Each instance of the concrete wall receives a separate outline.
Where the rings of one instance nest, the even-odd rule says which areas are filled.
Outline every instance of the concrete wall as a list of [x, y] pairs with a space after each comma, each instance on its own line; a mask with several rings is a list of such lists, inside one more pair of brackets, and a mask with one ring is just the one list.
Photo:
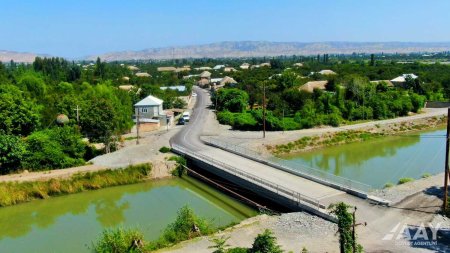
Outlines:
[[140, 123], [140, 128], [138, 129], [142, 132], [149, 132], [157, 130], [160, 128], [160, 124], [159, 122], [157, 123]]
[[425, 107], [428, 108], [446, 108], [450, 107], [450, 102], [431, 101], [427, 101], [429, 102], [426, 102]]

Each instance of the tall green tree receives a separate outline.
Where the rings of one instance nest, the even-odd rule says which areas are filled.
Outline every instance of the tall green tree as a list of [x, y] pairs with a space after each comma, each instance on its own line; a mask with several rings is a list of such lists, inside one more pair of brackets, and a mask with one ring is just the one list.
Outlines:
[[29, 134], [40, 127], [40, 109], [41, 107], [34, 102], [24, 98], [23, 93], [16, 87], [9, 85], [2, 85], [0, 88], [0, 132], [7, 134], [20, 135], [25, 136]]

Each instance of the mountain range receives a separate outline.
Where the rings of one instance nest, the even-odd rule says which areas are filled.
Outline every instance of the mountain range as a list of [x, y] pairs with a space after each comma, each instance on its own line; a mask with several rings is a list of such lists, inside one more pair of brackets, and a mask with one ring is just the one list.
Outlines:
[[130, 51], [114, 52], [88, 57], [89, 60], [93, 60], [99, 57], [103, 60], [109, 61], [124, 60], [141, 60], [158, 59], [156, 60], [187, 58], [224, 58], [247, 57], [280, 56], [278, 55], [299, 55], [334, 54], [369, 53], [400, 53], [423, 52], [433, 52], [450, 51], [450, 42], [313, 42], [309, 43], [299, 42], [276, 42], [254, 41], [247, 41], [231, 42], [232, 41], [199, 45], [172, 47], [154, 48], [137, 51]]
[[[169, 47], [153, 48], [137, 51], [121, 51], [89, 56], [84, 58], [86, 60], [94, 60], [98, 57], [106, 61], [133, 60], [158, 60], [188, 58], [225, 58], [254, 57], [290, 55], [341, 54], [364, 53], [400, 53], [423, 52], [433, 52], [450, 51], [450, 42], [278, 42], [256, 41], [230, 41], [226, 42], [222, 42], [199, 45]], [[38, 54], [32, 53], [23, 53], [0, 50], [0, 61], [6, 62], [12, 60], [19, 62], [32, 62]], [[47, 55], [38, 55], [41, 56], [49, 56]]]

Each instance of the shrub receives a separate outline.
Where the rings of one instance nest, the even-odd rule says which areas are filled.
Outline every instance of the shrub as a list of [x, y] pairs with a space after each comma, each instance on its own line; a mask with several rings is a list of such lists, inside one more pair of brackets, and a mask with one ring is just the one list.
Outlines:
[[427, 178], [433, 176], [429, 173], [425, 173], [420, 177], [425, 178]]
[[72, 127], [58, 127], [54, 128], [35, 132], [26, 138], [25, 142], [26, 144], [27, 154], [22, 164], [23, 168], [39, 170], [44, 169], [57, 169], [80, 165], [84, 164], [83, 157], [86, 151], [86, 144], [81, 141], [81, 136], [76, 128]]
[[277, 244], [277, 242], [276, 238], [270, 230], [266, 229], [262, 234], [258, 234], [258, 235], [255, 239], [251, 249], [250, 248], [249, 252], [254, 253], [282, 253], [281, 247]]
[[391, 183], [389, 182], [385, 184], [383, 188], [389, 188], [395, 186]]
[[409, 178], [407, 177], [405, 178], [400, 178], [398, 182], [399, 185], [404, 184], [415, 180], [413, 178]]
[[102, 253], [110, 252], [113, 253], [141, 252], [143, 248], [143, 234], [135, 229], [116, 228], [114, 229], [108, 229], [104, 230], [102, 234], [98, 240], [93, 246], [95, 252]]
[[11, 135], [6, 135], [0, 134], [0, 174], [5, 174], [18, 169], [21, 161], [24, 157], [26, 153], [25, 145], [23, 141], [18, 137]]
[[173, 156], [168, 159], [170, 161], [176, 161], [177, 165], [177, 167], [171, 172], [173, 176], [176, 176], [181, 177], [187, 173], [186, 168], [187, 162], [185, 158], [180, 156]]
[[171, 151], [171, 148], [169, 147], [164, 146], [162, 147], [158, 150], [162, 153], [167, 153]]
[[222, 124], [233, 126], [234, 124], [234, 114], [228, 111], [217, 112], [217, 117], [218, 121]]

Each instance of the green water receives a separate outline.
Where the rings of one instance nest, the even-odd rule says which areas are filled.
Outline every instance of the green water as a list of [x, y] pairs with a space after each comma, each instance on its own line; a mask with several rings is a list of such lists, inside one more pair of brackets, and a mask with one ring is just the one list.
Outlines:
[[256, 214], [254, 210], [196, 180], [189, 178], [187, 179], [170, 179], [125, 186], [115, 187], [100, 190], [36, 201], [9, 207], [0, 208], [0, 252], [88, 252], [92, 241], [100, 234], [103, 229], [120, 226], [137, 227], [143, 231], [146, 239], [150, 240], [158, 238], [164, 228], [175, 219], [177, 210], [187, 204], [200, 216], [209, 220], [217, 226], [221, 226], [240, 221]]
[[283, 157], [285, 163], [294, 168], [300, 164], [323, 170], [336, 175], [351, 179], [370, 185], [375, 188], [382, 188], [386, 183], [390, 182], [396, 184], [400, 178], [406, 177], [419, 178], [425, 173], [436, 174], [443, 171], [445, 152], [445, 128], [438, 128], [433, 130], [416, 132], [397, 136], [384, 137], [362, 142], [348, 144], [320, 149], [293, 155]]

